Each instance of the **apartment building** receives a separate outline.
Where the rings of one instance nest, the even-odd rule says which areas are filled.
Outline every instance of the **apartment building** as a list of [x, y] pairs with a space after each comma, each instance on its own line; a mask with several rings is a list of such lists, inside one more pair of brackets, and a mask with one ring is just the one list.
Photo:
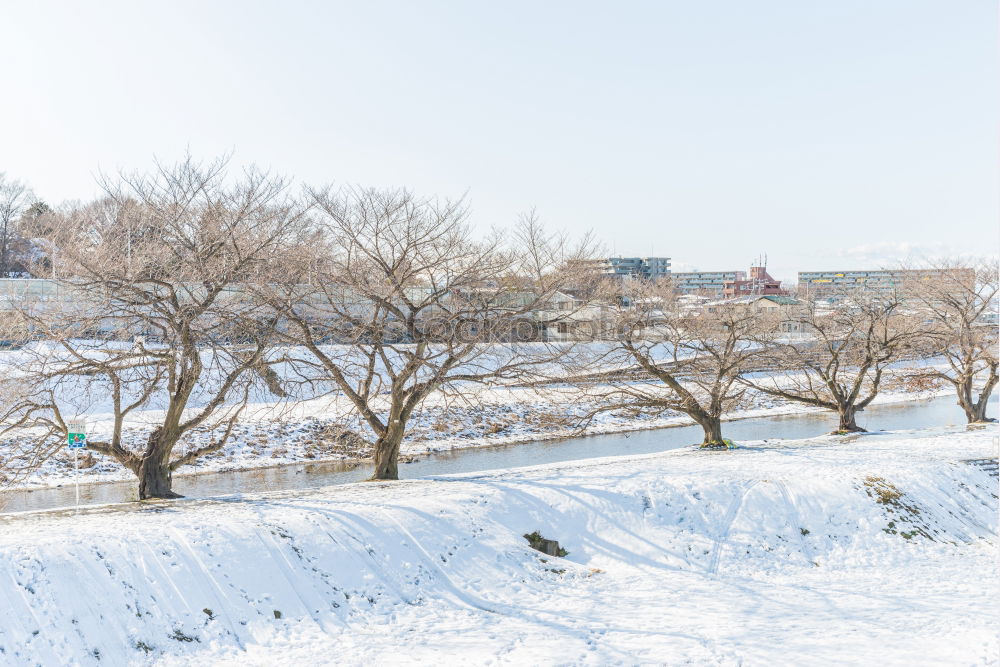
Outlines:
[[717, 296], [722, 294], [725, 283], [732, 282], [745, 279], [745, 273], [741, 271], [707, 271], [705, 272], [681, 272], [671, 273], [670, 277], [673, 288], [679, 292], [691, 294], [700, 294]]
[[972, 269], [956, 268], [952, 269], [913, 269], [818, 271], [798, 272], [798, 284], [800, 289], [825, 293], [843, 292], [859, 288], [878, 290], [889, 290], [901, 287], [907, 283], [916, 280], [948, 280], [954, 283], [964, 285], [974, 283], [975, 273]]
[[622, 279], [630, 277], [651, 280], [656, 280], [670, 275], [670, 257], [610, 257], [605, 262], [603, 272], [607, 275]]

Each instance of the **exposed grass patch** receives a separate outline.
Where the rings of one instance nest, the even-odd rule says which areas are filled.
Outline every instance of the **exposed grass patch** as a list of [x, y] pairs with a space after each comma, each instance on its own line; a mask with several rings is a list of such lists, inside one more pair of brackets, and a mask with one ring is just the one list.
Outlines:
[[182, 642], [190, 643], [196, 641], [200, 643], [200, 639], [198, 637], [185, 634], [180, 628], [175, 628], [173, 633], [169, 637], [177, 641]]
[[902, 491], [883, 478], [874, 476], [869, 476], [864, 479], [864, 483], [869, 496], [874, 498], [879, 504], [898, 506], [899, 500], [903, 495]]
[[[907, 540], [919, 535], [929, 540], [935, 541], [931, 534], [934, 530], [922, 523], [920, 510], [916, 505], [904, 501], [905, 493], [897, 487], [883, 478], [875, 476], [866, 476], [863, 481], [865, 492], [879, 504], [885, 506], [887, 514], [894, 518], [889, 521], [883, 532], [893, 535], [897, 534]], [[910, 530], [903, 530], [903, 526], [897, 524], [897, 522], [909, 524]]]

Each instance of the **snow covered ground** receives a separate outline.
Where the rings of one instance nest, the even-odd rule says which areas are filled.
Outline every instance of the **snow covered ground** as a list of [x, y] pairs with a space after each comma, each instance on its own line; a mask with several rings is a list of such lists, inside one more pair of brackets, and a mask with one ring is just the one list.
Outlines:
[[[997, 634], [997, 478], [976, 460], [997, 456], [997, 429], [952, 428], [752, 444], [721, 453], [686, 449], [648, 456], [600, 459], [491, 473], [392, 483], [359, 483], [314, 491], [0, 518], [0, 662], [12, 664], [316, 665], [325, 664], [577, 664], [835, 665], [1000, 664]], [[548, 557], [530, 549], [522, 535], [536, 530], [567, 548], [567, 557]]]

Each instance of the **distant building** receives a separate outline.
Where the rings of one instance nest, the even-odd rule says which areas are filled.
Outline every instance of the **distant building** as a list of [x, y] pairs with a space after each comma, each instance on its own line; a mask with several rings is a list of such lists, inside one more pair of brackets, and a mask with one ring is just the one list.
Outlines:
[[828, 293], [843, 292], [859, 288], [882, 291], [902, 287], [905, 283], [915, 280], [941, 280], [946, 278], [961, 284], [973, 284], [976, 274], [972, 269], [957, 268], [953, 269], [914, 269], [835, 271], [798, 272], [798, 289]]
[[725, 281], [723, 288], [723, 296], [729, 298], [746, 296], [779, 295], [785, 295], [789, 293], [781, 287], [781, 282], [770, 276], [764, 266], [752, 266], [748, 278]]
[[616, 278], [635, 278], [651, 280], [656, 280], [670, 275], [670, 257], [610, 257], [604, 262], [603, 273]]
[[804, 302], [786, 295], [747, 295], [708, 303], [705, 307], [708, 313], [715, 313], [726, 307], [743, 307], [758, 312], [772, 315], [776, 315], [776, 330], [785, 333], [798, 333], [802, 331], [801, 315], [804, 308]]
[[745, 279], [745, 273], [741, 271], [708, 271], [706, 272], [678, 272], [670, 274], [671, 284], [675, 290], [682, 293], [718, 296], [722, 294], [725, 283]]

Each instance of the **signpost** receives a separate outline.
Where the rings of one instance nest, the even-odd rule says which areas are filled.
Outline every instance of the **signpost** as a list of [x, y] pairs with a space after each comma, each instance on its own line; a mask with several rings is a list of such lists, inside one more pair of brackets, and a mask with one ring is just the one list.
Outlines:
[[67, 440], [68, 446], [73, 452], [75, 491], [75, 495], [77, 510], [79, 505], [79, 480], [78, 457], [78, 449], [86, 449], [86, 423], [82, 420], [72, 420], [67, 423]]

